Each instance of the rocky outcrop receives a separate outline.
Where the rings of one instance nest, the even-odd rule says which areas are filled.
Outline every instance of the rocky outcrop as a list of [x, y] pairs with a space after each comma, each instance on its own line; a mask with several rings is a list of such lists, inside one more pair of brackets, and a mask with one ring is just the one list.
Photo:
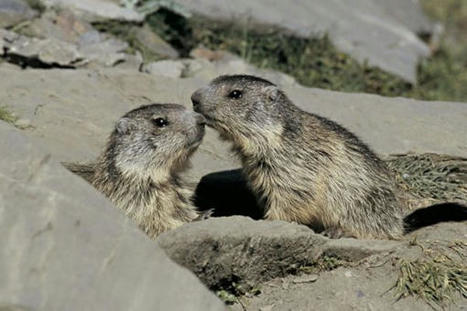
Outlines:
[[352, 239], [330, 240], [314, 232], [305, 226], [279, 221], [254, 221], [248, 217], [235, 216], [210, 219], [206, 221], [188, 224], [179, 229], [162, 234], [158, 239], [158, 243], [174, 261], [194, 272], [206, 284], [213, 289], [227, 288], [233, 284], [247, 290], [265, 281], [297, 273], [301, 269], [308, 266], [312, 266], [329, 257], [338, 258], [347, 262], [356, 262], [368, 256], [395, 249], [397, 242], [379, 241], [368, 242]]
[[349, 2], [344, 0], [324, 1], [317, 0], [313, 1], [305, 0], [290, 2], [275, 1], [273, 5], [268, 1], [253, 1], [243, 0], [233, 3], [227, 0], [211, 0], [189, 1], [175, 0], [179, 4], [183, 5], [193, 13], [199, 16], [219, 21], [245, 25], [251, 29], [261, 26], [266, 27], [274, 27], [285, 30], [297, 36], [306, 37], [322, 34], [328, 34], [333, 43], [342, 51], [349, 54], [361, 62], [366, 61], [371, 65], [377, 66], [387, 71], [397, 75], [410, 82], [416, 82], [416, 67], [421, 57], [427, 57], [430, 53], [429, 48], [422, 40], [417, 37], [417, 33], [432, 34], [435, 27], [424, 15], [417, 1], [410, 1], [358, 0]]
[[0, 152], [0, 265], [0, 310], [204, 310], [224, 310], [223, 304], [198, 281], [194, 275], [169, 260], [163, 250], [146, 237], [139, 229], [108, 201], [84, 181], [70, 173], [54, 160], [53, 156], [12, 127], [0, 121], [0, 143], [3, 147]]
[[27, 20], [29, 20], [37, 16], [37, 12], [31, 9], [25, 1], [21, 0], [2, 0], [0, 3], [0, 28], [13, 26]]

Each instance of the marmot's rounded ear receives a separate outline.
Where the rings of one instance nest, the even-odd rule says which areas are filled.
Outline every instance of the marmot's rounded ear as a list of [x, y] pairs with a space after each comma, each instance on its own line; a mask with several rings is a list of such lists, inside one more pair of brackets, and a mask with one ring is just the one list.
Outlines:
[[117, 121], [116, 126], [115, 128], [118, 133], [122, 135], [128, 134], [133, 125], [131, 119], [123, 117]]
[[271, 85], [270, 86], [266, 86], [263, 91], [264, 91], [268, 98], [271, 102], [275, 102], [277, 98], [278, 98], [280, 94], [280, 90], [276, 87], [278, 86]]

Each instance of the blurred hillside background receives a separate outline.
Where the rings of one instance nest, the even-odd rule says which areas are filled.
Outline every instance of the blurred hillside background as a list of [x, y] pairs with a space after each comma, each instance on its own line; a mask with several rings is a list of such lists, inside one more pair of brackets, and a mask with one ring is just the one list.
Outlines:
[[[467, 0], [420, 0], [420, 5], [431, 21], [440, 23], [434, 33], [416, 33], [420, 38], [426, 42], [430, 49], [431, 56], [420, 60], [417, 69], [416, 84], [408, 83], [395, 75], [363, 62], [359, 62], [336, 48], [326, 34], [318, 34], [309, 38], [300, 38], [272, 29], [250, 27], [232, 23], [205, 21], [184, 14], [183, 6], [175, 5], [163, 6], [157, 11], [147, 16], [146, 21], [151, 29], [172, 45], [183, 57], [187, 57], [193, 48], [200, 46], [213, 50], [226, 50], [240, 56], [249, 62], [261, 68], [267, 68], [281, 71], [295, 77], [302, 85], [340, 91], [373, 93], [389, 96], [399, 96], [430, 100], [467, 101]], [[136, 39], [132, 37], [122, 24], [107, 24], [100, 25], [99, 29], [113, 33], [124, 38], [131, 43], [134, 48], [144, 50]], [[133, 2], [135, 7], [150, 7], [162, 1], [142, 0]], [[147, 51], [142, 53], [149, 59], [159, 57]]]
[[[298, 18], [295, 31], [284, 31], [277, 21], [290, 19], [286, 12], [275, 21], [263, 20], [258, 23], [254, 18], [241, 19], [242, 11], [232, 18], [223, 18], [224, 12], [215, 7], [217, 1], [200, 1], [200, 6], [191, 2], [168, 0], [109, 0], [77, 2], [62, 0], [26, 0], [35, 13], [23, 17], [11, 23], [11, 16], [19, 13], [24, 15], [25, 9], [18, 5], [23, 0], [1, 0], [0, 7], [1, 26], [23, 35], [43, 38], [58, 33], [42, 22], [44, 15], [57, 24], [57, 17], [50, 17], [49, 10], [70, 9], [79, 17], [84, 16], [83, 20], [88, 21], [99, 31], [114, 35], [130, 45], [123, 51], [132, 54], [139, 50], [145, 63], [167, 58], [188, 57], [194, 48], [201, 47], [215, 51], [224, 50], [236, 54], [257, 67], [278, 70], [293, 76], [300, 83], [306, 86], [349, 92], [365, 92], [391, 96], [400, 96], [431, 100], [467, 101], [467, 0], [431, 0], [386, 2], [377, 0], [374, 6], [394, 17], [427, 44], [428, 52], [418, 45], [413, 56], [403, 50], [399, 51], [401, 59], [407, 56], [418, 63], [415, 79], [408, 75], [403, 79], [396, 72], [410, 72], [412, 64], [400, 64], [391, 71], [394, 64], [383, 60], [372, 62], [372, 56], [366, 61], [368, 54], [356, 52], [358, 60], [334, 43], [347, 40], [345, 31], [335, 36], [328, 36], [328, 32], [333, 30], [333, 24], [319, 26], [327, 21], [311, 21], [311, 30], [304, 35], [300, 25], [303, 21]], [[109, 2], [132, 12], [138, 12], [140, 16], [112, 16], [113, 12], [98, 12], [111, 9], [92, 5]], [[389, 27], [370, 9], [363, 7], [359, 13], [362, 20], [366, 19], [378, 27]], [[327, 15], [346, 14], [345, 7], [333, 9], [334, 1], [324, 6]], [[391, 44], [392, 39], [381, 36], [375, 31], [374, 37], [366, 41], [381, 41], [380, 45]], [[357, 51], [360, 38], [354, 39], [349, 31], [349, 39], [341, 45], [345, 47], [354, 44]], [[252, 16], [267, 8], [259, 2], [253, 4]], [[3, 60], [18, 62], [18, 58], [5, 53]], [[388, 61], [394, 58], [392, 53], [386, 55], [374, 55], [375, 58], [384, 58]], [[362, 29], [360, 36], [371, 36], [372, 28]], [[170, 45], [163, 46], [164, 42], [158, 42], [150, 32], [157, 34]], [[415, 3], [424, 13], [418, 13], [410, 2]], [[428, 24], [420, 14], [425, 14], [432, 24]], [[391, 23], [395, 33], [400, 25]], [[96, 14], [90, 18], [89, 13], [96, 9]], [[409, 39], [399, 45], [412, 44]], [[88, 10], [86, 14], [76, 13], [75, 8], [80, 12]], [[64, 41], [73, 41], [65, 34]], [[314, 13], [313, 0], [309, 10]], [[208, 18], [199, 18], [200, 12]], [[213, 6], [212, 12], [203, 14]], [[242, 3], [231, 5], [241, 7]], [[273, 25], [264, 27], [261, 23]], [[411, 25], [421, 20], [415, 27]], [[231, 8], [225, 12], [236, 10]], [[355, 26], [351, 23], [347, 28]]]

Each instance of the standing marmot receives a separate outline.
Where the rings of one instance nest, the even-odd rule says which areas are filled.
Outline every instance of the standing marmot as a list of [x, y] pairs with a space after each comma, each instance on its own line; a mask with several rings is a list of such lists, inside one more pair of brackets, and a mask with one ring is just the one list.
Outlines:
[[192, 191], [180, 180], [179, 173], [188, 167], [190, 157], [200, 144], [204, 135], [205, 120], [200, 114], [187, 110], [183, 106], [174, 104], [152, 104], [135, 109], [127, 113], [117, 121], [115, 128], [109, 138], [105, 149], [94, 164], [64, 164], [69, 170], [81, 176], [103, 193], [130, 217], [152, 238], [165, 231], [174, 228], [198, 218], [199, 214], [195, 209], [191, 201]]
[[267, 80], [247, 75], [219, 76], [207, 86], [196, 91], [192, 96], [194, 110], [204, 115], [208, 125], [216, 129], [223, 138], [233, 142], [233, 149], [241, 158], [244, 173], [250, 186], [264, 210], [266, 219], [291, 221], [307, 225], [332, 237], [349, 236], [359, 238], [397, 238], [403, 234], [403, 203], [397, 192], [395, 182], [385, 164], [363, 143], [354, 135], [334, 122], [319, 116], [305, 112], [294, 105], [281, 90]]

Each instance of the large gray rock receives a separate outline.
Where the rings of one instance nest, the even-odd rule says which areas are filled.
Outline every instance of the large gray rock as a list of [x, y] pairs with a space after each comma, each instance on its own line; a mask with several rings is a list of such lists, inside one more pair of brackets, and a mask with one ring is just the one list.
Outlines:
[[[448, 256], [453, 264], [461, 265], [465, 260], [466, 249], [461, 246], [453, 247], [453, 241], [460, 241], [467, 233], [466, 223], [443, 223], [416, 231], [399, 241], [341, 239], [327, 239], [304, 226], [280, 221], [254, 221], [248, 218], [235, 216], [208, 220], [189, 224], [163, 234], [158, 239], [158, 243], [173, 260], [193, 271], [207, 285], [215, 289], [224, 289], [239, 293], [247, 293], [239, 301], [250, 310], [306, 310], [310, 310], [310, 305], [320, 310], [364, 310], [370, 306], [377, 310], [426, 310], [427, 305], [423, 300], [412, 297], [397, 300], [397, 290], [392, 289], [400, 274], [400, 260], [407, 261], [421, 260], [429, 262], [440, 254]], [[462, 296], [454, 291], [451, 295], [454, 302], [449, 305], [449, 310], [462, 310]], [[234, 310], [245, 310], [239, 303]], [[252, 295], [259, 288], [259, 296]]]
[[428, 46], [417, 37], [416, 32], [432, 33], [434, 27], [423, 14], [417, 1], [399, 0], [395, 1], [373, 0], [357, 0], [351, 1], [341, 0], [323, 1], [319, 0], [275, 1], [262, 0], [258, 1], [241, 0], [233, 2], [226, 0], [202, 0], [192, 1], [174, 0], [197, 15], [220, 21], [231, 21], [235, 23], [249, 23], [252, 28], [258, 25], [275, 26], [286, 30], [298, 36], [304, 37], [327, 33], [334, 44], [342, 51], [348, 53], [360, 61], [368, 60], [368, 64], [377, 66], [387, 71], [395, 74], [411, 82], [416, 82], [416, 68], [420, 57], [427, 57], [430, 53]]
[[[398, 292], [394, 287], [401, 274], [399, 263], [401, 259], [405, 261], [424, 260], [430, 261], [430, 254], [444, 258], [448, 256], [465, 271], [465, 263], [466, 247], [452, 249], [454, 241], [464, 240], [467, 233], [467, 227], [465, 223], [445, 223], [423, 229], [408, 236], [404, 242], [397, 245], [393, 245], [394, 249], [380, 252], [349, 264], [345, 264], [330, 271], [321, 271], [317, 275], [305, 276], [290, 275], [282, 278], [273, 279], [262, 284], [260, 294], [256, 296], [248, 295], [241, 299], [243, 305], [247, 306], [248, 310], [329, 310], [333, 311], [362, 310], [387, 310], [422, 311], [431, 309], [465, 311], [466, 301], [460, 292], [453, 291], [449, 293], [452, 300], [446, 300], [442, 306], [436, 306], [433, 302], [429, 304], [416, 295], [398, 298]], [[384, 245], [384, 241], [363, 241], [369, 246], [378, 242]], [[244, 310], [241, 304], [237, 304], [231, 309], [240, 311]], [[341, 244], [344, 240], [335, 240], [336, 245]], [[347, 240], [350, 245], [355, 241]], [[335, 248], [341, 248], [342, 244]]]
[[[64, 32], [60, 30], [58, 25], [44, 23], [38, 25], [34, 28], [36, 32], [41, 29], [40, 25], [44, 26], [48, 25], [51, 29], [51, 36], [42, 39], [20, 35], [14, 32], [0, 29], [0, 47], [2, 47], [0, 55], [5, 55], [13, 62], [21, 65], [24, 67], [37, 67], [41, 68], [60, 67], [76, 68], [86, 66], [90, 67], [95, 66], [102, 66], [111, 67], [132, 57], [124, 52], [128, 47], [128, 43], [122, 41], [99, 32], [93, 29], [83, 32], [79, 37], [75, 38], [76, 43], [70, 38], [64, 42], [60, 37], [64, 36], [67, 37]], [[134, 69], [139, 68], [135, 64]]]
[[0, 3], [0, 28], [9, 27], [16, 25], [23, 21], [31, 19], [37, 15], [37, 12], [31, 9], [25, 1], [21, 0], [2, 0]]
[[0, 154], [0, 265], [0, 309], [5, 310], [199, 310], [224, 310], [223, 304], [190, 273], [169, 260], [162, 250], [150, 240], [118, 210], [86, 183], [70, 173], [54, 160], [50, 153], [43, 151], [17, 130], [0, 121], [0, 143], [3, 147]]
[[77, 44], [79, 41], [81, 36], [94, 29], [91, 24], [78, 18], [69, 10], [64, 9], [62, 10], [47, 10], [41, 14], [40, 18], [35, 19], [30, 22], [21, 29], [21, 33], [28, 36], [41, 39], [52, 38], [70, 43]]
[[213, 288], [227, 287], [233, 283], [247, 290], [260, 283], [271, 279], [299, 271], [302, 267], [311, 266], [326, 256], [336, 257], [351, 262], [356, 262], [368, 256], [394, 249], [400, 243], [384, 241], [363, 241], [352, 239], [330, 240], [318, 234], [305, 226], [279, 221], [254, 221], [247, 217], [235, 216], [234, 217], [214, 218], [201, 222], [196, 222], [186, 225], [179, 229], [164, 233], [157, 239], [158, 243], [174, 261], [190, 269], [207, 285]]
[[84, 56], [88, 62], [94, 62], [109, 67], [113, 66], [119, 62], [124, 61], [126, 56], [124, 52], [128, 47], [128, 43], [99, 32], [95, 30], [84, 33], [80, 38], [78, 45], [78, 49]]
[[175, 59], [179, 57], [179, 53], [172, 46], [166, 42], [155, 33], [151, 29], [146, 23], [141, 27], [135, 27], [131, 29], [131, 33], [138, 42], [140, 44], [144, 47], [144, 49], [163, 58]]
[[13, 32], [0, 29], [0, 46], [2, 49], [0, 55], [6, 55], [15, 59], [16, 62], [22, 65], [38, 63], [44, 66], [70, 66], [83, 60], [82, 56], [75, 45], [52, 38], [43, 39], [31, 38], [17, 34]]
[[[22, 119], [32, 126], [25, 133], [33, 137], [39, 138], [60, 160], [73, 161], [81, 161], [94, 159], [103, 147], [115, 121], [127, 111], [140, 105], [155, 102], [177, 102], [191, 108], [190, 96], [195, 90], [208, 82], [205, 78], [174, 79], [124, 70], [33, 70], [19, 71], [6, 66], [0, 66], [0, 75], [9, 79], [0, 79], [0, 103], [6, 105]], [[467, 105], [462, 103], [446, 102], [430, 102], [399, 98], [389, 98], [373, 95], [343, 93], [307, 88], [292, 84], [285, 84], [284, 89], [295, 103], [308, 111], [318, 113], [341, 123], [359, 136], [380, 154], [403, 153], [410, 151], [444, 153], [467, 157], [467, 121]], [[221, 141], [216, 133], [208, 129], [205, 139], [193, 159], [193, 168], [189, 173], [194, 180], [198, 180], [202, 176], [209, 173], [238, 167], [239, 163], [229, 149], [229, 144]]]

